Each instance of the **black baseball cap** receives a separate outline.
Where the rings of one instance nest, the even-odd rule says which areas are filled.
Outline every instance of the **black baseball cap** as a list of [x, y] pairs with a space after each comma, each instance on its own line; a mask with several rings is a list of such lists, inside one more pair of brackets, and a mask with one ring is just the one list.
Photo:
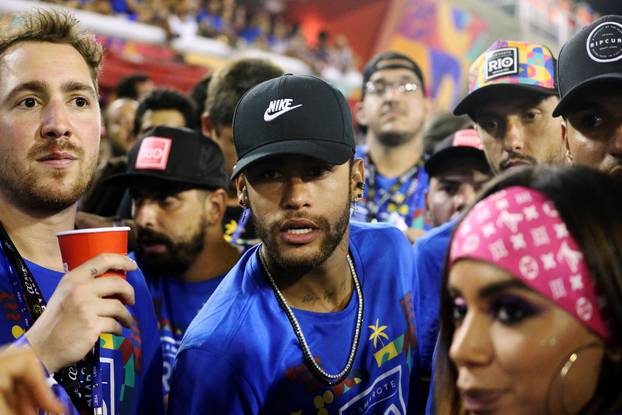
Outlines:
[[614, 15], [608, 15], [600, 18], [591, 24], [583, 28], [563, 45], [558, 59], [557, 82], [561, 99], [554, 111], [553, 116], [563, 115], [582, 93], [587, 89], [598, 84], [615, 82], [622, 87], [622, 16]]
[[477, 161], [481, 164], [483, 172], [489, 172], [490, 168], [488, 163], [477, 131], [473, 129], [463, 129], [451, 134], [436, 145], [432, 154], [425, 162], [424, 167], [430, 176], [435, 176], [440, 173], [450, 160], [457, 165], [462, 160], [469, 159]]
[[148, 185], [171, 184], [210, 190], [228, 187], [228, 181], [224, 166], [224, 157], [218, 145], [195, 130], [163, 126], [159, 126], [146, 132], [144, 136], [132, 147], [128, 155], [128, 167], [125, 173], [112, 176], [104, 182], [110, 185], [118, 185], [131, 188]]
[[233, 133], [238, 159], [230, 178], [234, 178], [251, 164], [270, 156], [286, 154], [311, 156], [333, 165], [343, 164], [354, 156], [355, 144], [351, 113], [346, 99], [338, 90], [318, 77], [287, 74], [259, 84], [242, 96], [235, 110], [233, 121]]
[[366, 87], [368, 81], [375, 72], [385, 69], [408, 69], [415, 73], [421, 82], [421, 87], [425, 96], [425, 82], [422, 70], [418, 64], [411, 58], [405, 54], [393, 51], [387, 51], [375, 55], [366, 65], [363, 72], [362, 95], [363, 97], [365, 95]]

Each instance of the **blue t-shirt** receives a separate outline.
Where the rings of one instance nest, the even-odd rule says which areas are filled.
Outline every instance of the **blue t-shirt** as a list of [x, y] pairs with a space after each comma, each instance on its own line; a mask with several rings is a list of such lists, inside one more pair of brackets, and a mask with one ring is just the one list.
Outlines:
[[429, 186], [429, 177], [423, 166], [423, 161], [414, 167], [410, 173], [399, 177], [389, 178], [380, 174], [375, 167], [369, 157], [367, 147], [363, 145], [356, 148], [355, 157], [363, 159], [365, 164], [365, 186], [362, 202], [359, 202], [352, 216], [353, 220], [364, 222], [385, 222], [393, 224], [402, 230], [409, 228], [424, 231], [429, 229], [429, 225], [425, 221], [425, 195]]
[[448, 253], [452, 234], [459, 220], [454, 219], [431, 230], [425, 235], [417, 240], [414, 245], [414, 258], [416, 273], [416, 286], [415, 301], [416, 327], [418, 335], [419, 366], [423, 377], [429, 377], [430, 381], [429, 395], [426, 410], [426, 414], [434, 414], [433, 402], [434, 382], [434, 353], [437, 342], [439, 327], [440, 304], [441, 286], [446, 258]]
[[[127, 272], [127, 280], [135, 289], [135, 304], [127, 307], [137, 323], [129, 329], [123, 327], [123, 335], [103, 334], [100, 338], [100, 365], [104, 414], [138, 414], [163, 414], [163, 397], [161, 385], [162, 367], [162, 359], [155, 315], [150, 295], [141, 271]], [[24, 316], [20, 314], [8, 271], [6, 257], [0, 256], [0, 344], [12, 343], [26, 331], [23, 325]], [[27, 266], [34, 277], [46, 302], [50, 299], [64, 273], [44, 268], [26, 260]], [[54, 389], [62, 391], [62, 401], [69, 402], [69, 398], [60, 387]]]
[[174, 278], [160, 278], [147, 276], [146, 280], [153, 299], [159, 327], [163, 358], [163, 383], [164, 395], [168, 394], [170, 387], [170, 379], [175, 358], [185, 331], [198, 312], [215, 290], [225, 276], [221, 275], [206, 281], [194, 282], [184, 282]]
[[440, 303], [441, 285], [446, 257], [449, 250], [450, 239], [458, 220], [453, 220], [432, 229], [414, 243], [414, 258], [416, 273], [416, 295], [415, 302], [416, 326], [418, 337], [420, 357], [422, 362], [422, 370], [430, 372], [432, 365], [432, 357], [438, 333], [438, 324], [440, 309]]
[[[174, 367], [169, 410], [171, 414], [301, 414], [334, 413], [348, 414], [375, 413], [407, 414], [420, 397], [411, 393], [412, 381], [417, 375], [417, 354], [413, 299], [414, 274], [411, 245], [400, 231], [385, 224], [350, 224], [350, 251], [363, 291], [364, 312], [359, 347], [350, 373], [344, 381], [332, 387], [318, 381], [305, 364], [302, 352], [289, 320], [279, 304], [258, 259], [258, 246], [249, 249], [223, 281], [189, 327], [183, 340]], [[323, 368], [332, 374], [343, 369], [350, 350], [358, 305], [357, 295], [353, 294], [347, 306], [339, 312], [323, 313], [293, 310], [313, 354]]]

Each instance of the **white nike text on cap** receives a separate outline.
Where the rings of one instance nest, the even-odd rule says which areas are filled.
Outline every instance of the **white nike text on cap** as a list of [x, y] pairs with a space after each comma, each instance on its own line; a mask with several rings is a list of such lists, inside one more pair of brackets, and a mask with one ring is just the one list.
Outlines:
[[293, 99], [278, 99], [270, 101], [269, 105], [264, 114], [264, 121], [269, 122], [290, 111], [297, 108], [302, 106], [303, 104], [292, 106]]

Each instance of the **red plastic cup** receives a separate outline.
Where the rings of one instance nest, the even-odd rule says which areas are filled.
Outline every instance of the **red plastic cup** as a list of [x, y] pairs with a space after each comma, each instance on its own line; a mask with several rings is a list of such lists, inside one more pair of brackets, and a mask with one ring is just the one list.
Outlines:
[[[95, 228], [74, 230], [57, 233], [56, 235], [58, 239], [65, 272], [72, 270], [88, 260], [102, 253], [113, 253], [126, 255], [127, 253], [129, 227], [110, 227], [106, 228]], [[115, 277], [126, 278], [125, 272], [109, 270], [97, 277]]]

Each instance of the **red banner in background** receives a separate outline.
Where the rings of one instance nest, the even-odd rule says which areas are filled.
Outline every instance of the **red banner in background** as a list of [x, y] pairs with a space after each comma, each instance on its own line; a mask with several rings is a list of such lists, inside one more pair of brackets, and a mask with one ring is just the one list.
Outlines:
[[185, 93], [189, 92], [195, 84], [212, 69], [204, 67], [191, 65], [181, 62], [180, 58], [173, 50], [168, 47], [130, 42], [98, 35], [98, 41], [103, 45], [105, 50], [103, 70], [99, 82], [101, 90], [104, 95], [114, 90], [121, 77], [134, 73], [147, 73], [158, 87], [164, 87], [173, 88]]

